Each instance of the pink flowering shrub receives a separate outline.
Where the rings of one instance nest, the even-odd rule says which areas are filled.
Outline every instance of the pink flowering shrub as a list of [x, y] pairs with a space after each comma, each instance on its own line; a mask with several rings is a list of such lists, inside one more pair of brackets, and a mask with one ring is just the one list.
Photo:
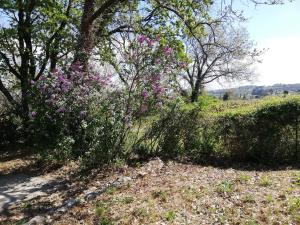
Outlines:
[[176, 49], [166, 45], [158, 38], [152, 39], [145, 36], [140, 36], [129, 43], [126, 50], [120, 56], [120, 68], [117, 72], [122, 79], [122, 83], [118, 83], [115, 76], [98, 74], [91, 68], [88, 73], [83, 71], [79, 64], [74, 65], [66, 72], [58, 70], [43, 76], [36, 82], [32, 82], [33, 90], [33, 100], [30, 115], [34, 128], [36, 143], [44, 143], [47, 148], [54, 151], [49, 155], [55, 155], [62, 160], [66, 158], [81, 158], [86, 165], [93, 166], [110, 162], [118, 158], [127, 157], [133, 145], [138, 141], [139, 129], [135, 129], [134, 124], [145, 115], [161, 108], [176, 96], [176, 77], [184, 62], [178, 59]]
[[[81, 65], [77, 64], [72, 66], [71, 70], [67, 73], [59, 70], [54, 71], [48, 76], [42, 76], [37, 83], [32, 83], [36, 93], [37, 93], [35, 100], [43, 104], [43, 109], [47, 110], [44, 116], [54, 120], [67, 115], [74, 117], [71, 119], [80, 120], [87, 116], [88, 109], [93, 106], [93, 105], [99, 97], [100, 92], [103, 93], [110, 83], [110, 76], [104, 76], [91, 72], [84, 75]], [[36, 104], [33, 101], [33, 110], [30, 115], [32, 117], [37, 117], [40, 109], [40, 104]]]
[[176, 81], [176, 77], [184, 62], [178, 58], [176, 50], [169, 46], [163, 43], [159, 37], [152, 39], [146, 36], [142, 35], [129, 42], [127, 48], [121, 56], [119, 73], [125, 85], [125, 94], [127, 97], [126, 101], [128, 114], [135, 116], [149, 112], [156, 109], [160, 109], [163, 105], [176, 96], [176, 89], [177, 85]]
[[68, 72], [57, 70], [48, 75], [43, 76], [36, 82], [32, 82], [33, 89], [32, 108], [30, 115], [34, 128], [36, 141], [40, 146], [43, 142], [50, 149], [56, 149], [60, 152], [62, 142], [64, 146], [69, 146], [67, 154], [72, 154], [69, 152], [78, 152], [74, 155], [79, 155], [87, 149], [83, 150], [81, 145], [85, 143], [86, 135], [86, 129], [89, 123], [94, 119], [92, 113], [94, 108], [103, 107], [108, 98], [107, 93], [111, 83], [110, 76], [105, 76], [97, 74], [90, 70], [89, 73], [84, 73], [81, 66], [78, 64], [73, 66]]

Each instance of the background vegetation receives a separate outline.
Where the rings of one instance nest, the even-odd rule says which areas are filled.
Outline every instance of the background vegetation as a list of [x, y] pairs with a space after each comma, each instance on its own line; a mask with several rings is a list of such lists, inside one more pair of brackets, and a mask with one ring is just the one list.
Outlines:
[[[5, 21], [0, 30], [0, 89], [1, 95], [0, 128], [0, 141], [2, 145], [19, 144], [31, 146], [42, 159], [62, 163], [72, 160], [79, 160], [84, 167], [94, 167], [121, 161], [156, 156], [168, 158], [187, 159], [200, 162], [219, 159], [227, 159], [268, 163], [292, 163], [298, 159], [298, 129], [299, 97], [267, 98], [256, 101], [221, 101], [205, 95], [204, 86], [212, 81], [239, 80], [251, 79], [254, 75], [252, 66], [258, 61], [262, 51], [256, 49], [254, 44], [242, 24], [245, 20], [242, 14], [233, 8], [231, 2], [218, 5], [210, 1], [175, 0], [169, 1], [152, 0], [144, 1], [129, 1], [115, 0], [99, 1], [91, 0], [25, 1], [19, 0], [13, 1], [5, 0], [0, 3], [0, 12]], [[224, 100], [230, 100], [230, 95], [224, 96]], [[271, 5], [278, 1], [270, 1]]]

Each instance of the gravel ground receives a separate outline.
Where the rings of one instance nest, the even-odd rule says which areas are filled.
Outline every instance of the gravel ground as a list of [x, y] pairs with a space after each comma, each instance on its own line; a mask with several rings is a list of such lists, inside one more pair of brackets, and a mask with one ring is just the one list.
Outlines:
[[[243, 225], [272, 224], [277, 225], [281, 224], [294, 225], [300, 224], [300, 171], [290, 168], [270, 170], [253, 167], [240, 166], [232, 168], [222, 168], [178, 163], [174, 162], [163, 162], [157, 158], [139, 167], [130, 167], [126, 166], [98, 171], [91, 171], [88, 176], [70, 176], [70, 168], [59, 170], [46, 175], [50, 178], [47, 183], [42, 185], [42, 180], [37, 186], [37, 191], [43, 187], [47, 190], [30, 199], [26, 197], [17, 203], [10, 205], [8, 213], [1, 217], [2, 224], [12, 224], [25, 222], [37, 215], [45, 216], [49, 224], [71, 225], [82, 224], [172, 224], [239, 224]], [[6, 192], [11, 192], [16, 189], [27, 186], [41, 177], [29, 177], [23, 174], [16, 185], [12, 182], [9, 189], [0, 178], [0, 188], [2, 193], [4, 187]], [[76, 203], [66, 210], [53, 212], [49, 215], [49, 210], [67, 200], [73, 200], [74, 198]], [[120, 178], [131, 181], [125, 184], [117, 187], [107, 185]], [[94, 192], [101, 193], [89, 200], [85, 200], [86, 193]], [[104, 192], [98, 192], [107, 186]]]

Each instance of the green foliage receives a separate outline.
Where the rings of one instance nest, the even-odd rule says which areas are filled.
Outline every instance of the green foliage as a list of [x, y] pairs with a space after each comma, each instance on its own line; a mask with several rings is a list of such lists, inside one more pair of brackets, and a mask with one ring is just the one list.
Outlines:
[[99, 225], [113, 225], [114, 223], [107, 217], [108, 211], [107, 205], [101, 202], [98, 202], [96, 208], [95, 213], [99, 220]]
[[272, 185], [272, 181], [266, 176], [265, 176], [260, 179], [260, 183], [259, 184], [264, 187], [267, 187]]
[[296, 173], [295, 174], [294, 172], [293, 177], [292, 183], [298, 186], [300, 186], [300, 172]]
[[267, 195], [266, 197], [266, 201], [269, 203], [273, 202], [274, 200], [272, 195]]
[[243, 203], [255, 203], [256, 202], [254, 196], [252, 195], [247, 195], [243, 197], [242, 200]]
[[250, 181], [251, 177], [250, 176], [245, 174], [242, 174], [235, 180], [241, 183], [248, 183]]
[[171, 222], [175, 219], [176, 215], [177, 214], [173, 211], [168, 211], [165, 215], [165, 219], [170, 222]]
[[201, 110], [206, 110], [210, 108], [212, 108], [219, 105], [220, 103], [221, 105], [221, 101], [218, 99], [212, 96], [205, 94], [203, 94], [198, 97], [198, 101], [197, 102]]
[[160, 191], [156, 191], [152, 192], [152, 197], [156, 199], [160, 199], [161, 201], [166, 202], [168, 198], [169, 194], [165, 191], [159, 190]]
[[223, 101], [228, 101], [230, 98], [230, 96], [228, 92], [224, 92], [226, 93], [223, 95]]
[[132, 214], [137, 217], [145, 218], [149, 216], [149, 214], [148, 210], [142, 207], [140, 208], [136, 208], [133, 212]]
[[231, 194], [233, 192], [234, 188], [233, 183], [229, 181], [222, 181], [217, 187], [217, 192], [221, 194]]
[[300, 112], [300, 97], [272, 98], [267, 98], [262, 100], [244, 101], [233, 101], [221, 102], [210, 97], [204, 96], [200, 98], [203, 102], [192, 104], [186, 104], [180, 101], [175, 102], [169, 109], [161, 113], [159, 119], [154, 121], [142, 140], [144, 153], [148, 151], [154, 154], [168, 158], [185, 157], [197, 162], [204, 162], [210, 159], [226, 158], [238, 161], [249, 161], [258, 162], [266, 164], [291, 163], [295, 162], [299, 156], [299, 145], [297, 136], [299, 132], [298, 116]]
[[300, 211], [300, 197], [296, 197], [294, 198], [289, 200], [288, 207], [289, 211], [293, 213], [299, 213]]
[[15, 115], [14, 111], [7, 105], [3, 103], [1, 104], [0, 102], [0, 146], [2, 145], [11, 144], [15, 144], [19, 142], [22, 138], [22, 133], [24, 134], [25, 131], [22, 122], [21, 118]]
[[129, 204], [133, 202], [134, 202], [134, 198], [130, 196], [128, 196], [124, 198], [123, 201], [125, 204]]

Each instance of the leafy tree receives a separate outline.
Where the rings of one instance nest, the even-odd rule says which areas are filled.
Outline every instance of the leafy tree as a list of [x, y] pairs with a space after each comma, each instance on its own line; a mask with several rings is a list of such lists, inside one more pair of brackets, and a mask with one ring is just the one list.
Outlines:
[[[15, 106], [19, 113], [24, 119], [28, 121], [29, 103], [29, 95], [31, 88], [30, 81], [38, 81], [42, 74], [47, 73], [56, 68], [58, 64], [68, 65], [72, 56], [74, 62], [81, 61], [86, 67], [89, 59], [93, 54], [95, 50], [99, 50], [101, 62], [114, 59], [115, 55], [112, 54], [112, 39], [117, 40], [120, 33], [142, 33], [156, 35], [161, 34], [166, 37], [165, 42], [175, 42], [172, 44], [180, 46], [180, 41], [174, 37], [186, 32], [186, 27], [201, 31], [202, 19], [208, 16], [205, 9], [210, 1], [196, 1], [188, 0], [182, 1], [174, 0], [167, 3], [157, 0], [140, 1], [108, 0], [88, 0], [82, 1], [72, 0], [42, 1], [6, 0], [0, 2], [0, 12], [6, 23], [1, 26], [0, 37], [0, 90], [10, 103]], [[177, 53], [183, 55], [183, 51]], [[184, 48], [181, 43], [181, 50]]]
[[74, 62], [81, 61], [86, 67], [94, 49], [98, 44], [102, 44], [106, 41], [111, 44], [111, 36], [124, 32], [129, 32], [158, 35], [159, 34], [170, 34], [164, 36], [178, 36], [184, 34], [191, 35], [191, 30], [201, 34], [205, 19], [209, 17], [207, 13], [207, 7], [212, 3], [208, 0], [183, 0], [185, 1], [174, 0], [166, 2], [159, 0], [134, 1], [114, 0], [101, 1], [89, 0], [84, 0], [83, 9], [77, 47], [74, 58]]
[[212, 24], [205, 29], [206, 35], [196, 37], [186, 40], [187, 51], [191, 61], [190, 65], [186, 67], [184, 78], [189, 84], [191, 91], [191, 101], [193, 102], [197, 100], [202, 87], [211, 82], [217, 80], [239, 80], [250, 79], [253, 75], [252, 65], [258, 61], [258, 57], [261, 53], [261, 51], [257, 51], [254, 47], [253, 42], [249, 40], [248, 34], [245, 29], [238, 27], [233, 27], [231, 24], [227, 25], [228, 21]]
[[223, 101], [228, 101], [230, 98], [230, 96], [229, 92], [225, 92], [223, 96]]
[[[13, 1], [7, 0], [0, 3], [0, 11], [1, 15], [6, 21], [0, 28], [0, 90], [10, 103], [18, 110], [17, 113], [27, 120], [29, 111], [29, 102], [31, 85], [31, 81], [36, 81], [44, 73], [54, 69], [61, 58], [67, 57], [73, 42], [72, 27], [68, 25], [75, 11], [72, 7], [74, 3], [72, 0], [51, 1], [19, 0]], [[18, 91], [11, 91], [16, 88]]]

